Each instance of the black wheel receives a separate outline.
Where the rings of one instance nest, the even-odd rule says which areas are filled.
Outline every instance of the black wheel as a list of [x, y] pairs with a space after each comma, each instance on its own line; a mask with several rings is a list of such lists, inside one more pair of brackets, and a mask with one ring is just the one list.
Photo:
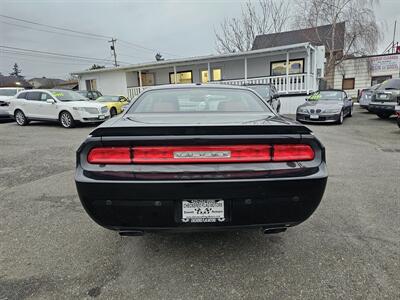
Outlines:
[[115, 108], [113, 106], [110, 110], [110, 114], [111, 118], [117, 115], [117, 112]]
[[382, 119], [388, 119], [391, 115], [391, 113], [377, 113], [377, 116]]
[[15, 120], [18, 125], [23, 126], [27, 125], [29, 122], [25, 115], [21, 110], [16, 110], [14, 114]]
[[337, 124], [341, 125], [339, 124], [343, 124], [344, 118], [344, 116], [343, 109], [340, 113], [337, 123]]
[[64, 111], [60, 113], [59, 120], [61, 124], [64, 128], [73, 128], [75, 126], [75, 122], [72, 116], [69, 112], [65, 111]]

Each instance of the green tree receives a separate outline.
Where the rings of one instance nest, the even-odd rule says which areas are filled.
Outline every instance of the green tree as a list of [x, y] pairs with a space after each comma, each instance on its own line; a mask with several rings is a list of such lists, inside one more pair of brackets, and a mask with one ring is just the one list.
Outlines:
[[14, 63], [12, 70], [12, 73], [11, 71], [10, 76], [20, 77], [24, 77], [21, 75], [22, 71], [19, 67], [17, 63]]

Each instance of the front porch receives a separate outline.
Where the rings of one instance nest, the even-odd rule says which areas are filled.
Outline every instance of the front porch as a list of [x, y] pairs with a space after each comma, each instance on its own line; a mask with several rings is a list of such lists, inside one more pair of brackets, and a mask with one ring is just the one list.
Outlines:
[[307, 94], [317, 89], [318, 74], [323, 74], [323, 61], [321, 67], [321, 50], [308, 43], [304, 44], [288, 46], [284, 48], [273, 48], [230, 54], [189, 59], [185, 61], [167, 62], [135, 68], [126, 71], [127, 92], [128, 98], [134, 98], [144, 90], [150, 87], [174, 83], [205, 83], [235, 85], [256, 84], [273, 84], [281, 94]]
[[[260, 77], [244, 79], [222, 80], [218, 81], [209, 81], [208, 83], [218, 84], [233, 85], [238, 86], [248, 84], [273, 84], [281, 94], [307, 94], [312, 91], [316, 89], [314, 82], [314, 73], [308, 74], [301, 74], [278, 76], [272, 76]], [[156, 85], [152, 85], [150, 86], [145, 86], [127, 87], [127, 93], [129, 98], [133, 98], [140, 94], [144, 89], [152, 87]]]

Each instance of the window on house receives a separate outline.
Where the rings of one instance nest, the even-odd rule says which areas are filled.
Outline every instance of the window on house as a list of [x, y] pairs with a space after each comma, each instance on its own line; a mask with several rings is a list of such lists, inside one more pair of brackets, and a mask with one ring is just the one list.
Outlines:
[[[287, 75], [286, 74], [286, 61], [274, 61], [276, 62], [271, 62], [271, 67], [270, 72], [271, 76]], [[292, 59], [294, 60], [289, 60], [289, 74], [299, 74], [304, 73], [304, 59]]]
[[[155, 85], [154, 73], [143, 73], [141, 74], [142, 82], [142, 86], [151, 86]], [[138, 76], [138, 83], [140, 82]]]
[[342, 89], [345, 90], [350, 90], [354, 89], [355, 85], [355, 79], [353, 78], [343, 78], [342, 83]]
[[87, 80], [85, 81], [86, 85], [86, 90], [89, 91], [93, 90], [97, 90], [97, 86], [96, 81], [95, 79], [89, 79], [91, 80]]
[[[187, 83], [191, 83], [193, 82], [192, 75], [192, 71], [182, 71], [176, 73], [176, 83], [178, 84]], [[170, 83], [173, 84], [175, 83], [175, 76], [174, 72], [171, 72], [169, 73], [170, 77]]]
[[[218, 81], [222, 80], [222, 70], [219, 68], [214, 68], [216, 69], [212, 69], [212, 72], [213, 76], [211, 80], [214, 81]], [[204, 83], [208, 82], [208, 70], [202, 70], [201, 73], [201, 82]]]
[[392, 79], [392, 76], [390, 75], [386, 75], [384, 76], [376, 76], [371, 78], [371, 86], [375, 86], [374, 85], [382, 83], [387, 80]]

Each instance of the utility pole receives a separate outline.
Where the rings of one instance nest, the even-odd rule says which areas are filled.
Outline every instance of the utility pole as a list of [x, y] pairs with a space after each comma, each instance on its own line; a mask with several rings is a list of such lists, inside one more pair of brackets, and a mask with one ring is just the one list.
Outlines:
[[396, 30], [397, 20], [395, 20], [394, 27], [393, 37], [392, 46], [392, 53], [395, 53], [396, 51], [395, 46]]
[[115, 43], [117, 40], [113, 38], [111, 38], [113, 39], [107, 42], [112, 43], [112, 45], [110, 47], [113, 52], [114, 58], [114, 63], [115, 67], [118, 67], [117, 61], [117, 57], [115, 47]]

